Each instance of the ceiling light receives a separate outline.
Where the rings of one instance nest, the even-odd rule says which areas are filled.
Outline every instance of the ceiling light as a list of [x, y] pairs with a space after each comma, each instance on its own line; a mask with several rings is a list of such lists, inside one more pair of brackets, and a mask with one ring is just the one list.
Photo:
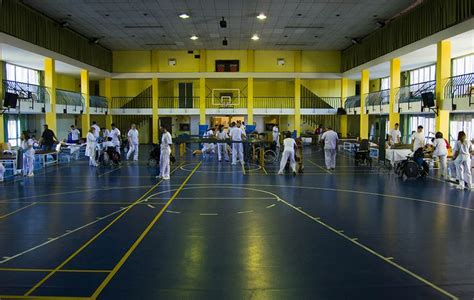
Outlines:
[[88, 40], [90, 41], [89, 42], [92, 44], [99, 44], [100, 40], [100, 38], [92, 38]]
[[256, 17], [260, 20], [265, 20], [267, 17], [265, 14], [261, 13]]
[[199, 37], [195, 35], [194, 35], [189, 38], [192, 40], [197, 40]]
[[229, 45], [228, 44], [228, 42], [225, 36], [223, 42], [222, 40], [222, 45], [225, 46]]
[[182, 19], [187, 19], [191, 17], [187, 14], [185, 13], [184, 13], [183, 13], [178, 16]]
[[256, 34], [255, 34], [250, 38], [255, 41], [256, 41], [260, 39], [258, 35]]
[[351, 40], [352, 44], [360, 44], [360, 43], [359, 39], [355, 38], [354, 38], [352, 39]]
[[60, 21], [60, 26], [64, 28], [66, 28], [70, 26], [70, 23], [67, 21], [62, 21], [61, 23]]
[[219, 23], [219, 24], [221, 28], [225, 28], [227, 27], [227, 23], [224, 17], [222, 17], [222, 19]]

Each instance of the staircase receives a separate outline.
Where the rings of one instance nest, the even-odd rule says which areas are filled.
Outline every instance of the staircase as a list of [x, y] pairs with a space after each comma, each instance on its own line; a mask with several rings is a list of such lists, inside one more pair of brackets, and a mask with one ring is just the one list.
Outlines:
[[[301, 88], [301, 108], [335, 109], [340, 108], [340, 97], [321, 97], [314, 93], [309, 89], [302, 85]], [[323, 124], [324, 127], [331, 127], [336, 130], [340, 126], [336, 115], [301, 115], [302, 126], [303, 130], [313, 131], [319, 124]]]

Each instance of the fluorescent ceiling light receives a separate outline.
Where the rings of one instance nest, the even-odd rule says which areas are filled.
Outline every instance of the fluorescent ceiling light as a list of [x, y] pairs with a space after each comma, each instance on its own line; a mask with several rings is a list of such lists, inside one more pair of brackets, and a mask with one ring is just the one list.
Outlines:
[[198, 36], [194, 35], [189, 38], [192, 40], [197, 40], [198, 38]]
[[178, 16], [182, 19], [187, 19], [191, 17], [187, 14], [185, 13], [184, 13], [183, 13]]
[[261, 13], [256, 17], [260, 20], [265, 20], [267, 17], [265, 14]]
[[250, 38], [255, 41], [256, 41], [260, 39], [258, 35], [256, 34], [255, 34]]

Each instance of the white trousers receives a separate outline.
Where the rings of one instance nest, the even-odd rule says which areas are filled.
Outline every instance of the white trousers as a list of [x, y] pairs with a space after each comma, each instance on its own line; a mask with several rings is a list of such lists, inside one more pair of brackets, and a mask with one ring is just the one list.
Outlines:
[[5, 168], [1, 162], [0, 164], [0, 181], [3, 181], [4, 179]]
[[165, 178], [169, 178], [170, 174], [170, 150], [168, 149], [162, 149], [160, 155], [160, 176]]
[[447, 155], [440, 155], [438, 156], [439, 160], [440, 170], [440, 175], [446, 177], [447, 175]]
[[325, 162], [326, 166], [328, 169], [337, 167], [336, 166], [336, 149], [324, 149], [325, 155]]
[[243, 149], [243, 144], [241, 143], [232, 143], [232, 164], [236, 164], [237, 162], [237, 157], [241, 163], [242, 164], [244, 164]]
[[280, 163], [280, 168], [279, 173], [282, 173], [287, 163], [288, 159], [290, 160], [290, 167], [293, 172], [296, 172], [296, 168], [295, 153], [294, 151], [284, 150], [282, 156]]
[[470, 156], [466, 155], [462, 156], [463, 155], [459, 155], [455, 161], [457, 177], [460, 186], [465, 187], [465, 183], [463, 182], [467, 182], [470, 189], [473, 185], [472, 181], [471, 166], [471, 160]]
[[130, 144], [129, 149], [127, 155], [127, 160], [129, 160], [132, 153], [134, 154], [133, 159], [134, 160], [138, 160], [139, 146], [139, 144], [132, 144], [134, 143]]
[[227, 150], [227, 144], [223, 143], [219, 143], [217, 144], [218, 156], [218, 160], [221, 161], [222, 159], [222, 154], [224, 154], [224, 157], [227, 162], [229, 159], [228, 153]]
[[34, 156], [24, 154], [23, 157], [23, 175], [33, 174], [34, 168]]
[[92, 166], [97, 166], [96, 157], [96, 148], [94, 147], [95, 148], [90, 147], [88, 150], [89, 160], [89, 165]]

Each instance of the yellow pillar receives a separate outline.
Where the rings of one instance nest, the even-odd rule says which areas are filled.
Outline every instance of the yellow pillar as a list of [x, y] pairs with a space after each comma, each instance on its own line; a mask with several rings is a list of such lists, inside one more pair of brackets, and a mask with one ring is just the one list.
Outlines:
[[254, 121], [253, 119], [254, 95], [254, 82], [253, 77], [249, 77], [248, 79], [248, 83], [247, 87], [248, 91], [247, 108], [248, 117], [247, 122], [247, 124], [252, 125], [253, 125]]
[[83, 112], [81, 116], [82, 132], [82, 138], [86, 138], [91, 123], [90, 122], [90, 101], [89, 80], [89, 72], [86, 70], [81, 70], [80, 74], [81, 76], [81, 93], [84, 98], [84, 103]]
[[[0, 114], [0, 143], [4, 143], [6, 141], [5, 136], [4, 119], [3, 114]], [[3, 98], [4, 94], [3, 86], [2, 82], [3, 84], [4, 73], [3, 75], [4, 69], [4, 65], [2, 61], [0, 61], [0, 98]]]
[[159, 84], [158, 78], [152, 78], [152, 135], [152, 139], [153, 143], [158, 144], [159, 142], [159, 125], [158, 112], [159, 90]]
[[400, 84], [400, 73], [401, 69], [400, 60], [401, 59], [395, 58], [390, 60], [390, 83], [389, 106], [389, 124], [390, 128], [394, 128], [395, 124], [400, 122], [400, 115], [397, 108], [395, 104], [396, 100], [396, 92], [398, 88], [399, 90]]
[[449, 116], [450, 118], [449, 110], [445, 108], [444, 97], [444, 86], [447, 80], [451, 75], [451, 42], [447, 40], [444, 40], [437, 43], [437, 53], [436, 76], [436, 102], [439, 109], [439, 113], [436, 117], [435, 124], [436, 131], [442, 132], [445, 137], [449, 137]]
[[295, 78], [295, 94], [294, 115], [294, 130], [296, 130], [297, 134], [297, 136], [300, 136], [301, 130], [301, 114], [300, 110], [301, 102], [301, 79], [299, 78]]
[[105, 126], [106, 128], [110, 126], [113, 122], [113, 118], [111, 113], [112, 109], [112, 79], [110, 78], [105, 78], [105, 95], [104, 95], [107, 100], [108, 106], [108, 112], [106, 116], [106, 122]]
[[[346, 78], [341, 78], [341, 107], [344, 107], [345, 100], [348, 96], [348, 79]], [[340, 132], [342, 137], [345, 138], [347, 137], [348, 127], [348, 119], [347, 115], [340, 115]]]
[[50, 97], [50, 104], [51, 106], [50, 111], [45, 113], [45, 121], [49, 128], [50, 129], [57, 133], [56, 116], [56, 81], [55, 64], [55, 60], [51, 58], [45, 58], [44, 63], [44, 78], [45, 86], [49, 89]]
[[206, 79], [203, 77], [202, 76], [199, 80], [200, 92], [199, 91], [200, 102], [199, 100], [200, 106], [199, 104], [200, 110], [200, 125], [206, 125]]
[[361, 75], [361, 83], [360, 88], [361, 92], [360, 103], [360, 138], [363, 139], [368, 139], [369, 135], [369, 117], [367, 113], [366, 114], [365, 103], [365, 98], [369, 92], [369, 70], [365, 69], [367, 70], [362, 70]]

